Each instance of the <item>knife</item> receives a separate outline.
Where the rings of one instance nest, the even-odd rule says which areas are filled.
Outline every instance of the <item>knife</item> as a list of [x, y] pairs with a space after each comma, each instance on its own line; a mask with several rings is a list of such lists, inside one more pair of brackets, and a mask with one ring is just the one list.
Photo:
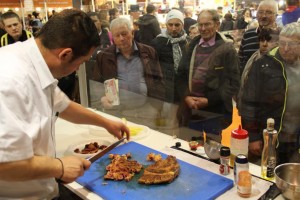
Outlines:
[[95, 155], [87, 159], [92, 163], [94, 162], [98, 159], [104, 155], [108, 152], [110, 151], [124, 141], [126, 139], [125, 137], [112, 144], [106, 148]]

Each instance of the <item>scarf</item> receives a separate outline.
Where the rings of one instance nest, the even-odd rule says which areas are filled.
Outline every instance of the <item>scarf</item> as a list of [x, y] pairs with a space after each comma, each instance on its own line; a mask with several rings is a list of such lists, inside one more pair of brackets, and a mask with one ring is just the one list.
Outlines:
[[175, 38], [174, 38], [168, 34], [168, 32], [159, 35], [156, 37], [163, 37], [168, 38], [168, 43], [170, 42], [172, 45], [172, 52], [173, 53], [174, 69], [176, 74], [178, 70], [179, 63], [182, 57], [182, 52], [179, 43], [182, 41], [186, 41], [187, 34], [183, 31], [179, 34], [182, 36]]

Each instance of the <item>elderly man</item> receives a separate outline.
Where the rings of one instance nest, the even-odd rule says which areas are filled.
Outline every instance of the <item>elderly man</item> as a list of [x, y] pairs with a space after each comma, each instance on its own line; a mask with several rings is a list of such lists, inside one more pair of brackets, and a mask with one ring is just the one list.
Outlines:
[[240, 72], [242, 73], [247, 62], [254, 52], [258, 50], [259, 48], [259, 43], [258, 34], [259, 32], [262, 28], [267, 29], [267, 28], [272, 29], [278, 29], [277, 25], [276, 24], [276, 19], [278, 8], [277, 2], [273, 0], [265, 0], [260, 2], [257, 13], [257, 18], [259, 26], [258, 28], [253, 28], [246, 31], [243, 36], [240, 46], [238, 54], [239, 54], [240, 64]]
[[[65, 183], [73, 182], [87, 170], [91, 165], [90, 161], [74, 156], [56, 158], [55, 141], [55, 121], [58, 116], [73, 123], [96, 125], [104, 127], [117, 138], [122, 139], [122, 133], [126, 133], [129, 140], [129, 129], [122, 123], [109, 120], [95, 113], [68, 99], [65, 94], [61, 92], [57, 86], [57, 79], [67, 75], [78, 69], [81, 64], [89, 59], [95, 48], [99, 43], [97, 30], [92, 21], [83, 11], [66, 9], [53, 17], [44, 25], [35, 37], [21, 43], [20, 42], [0, 48], [0, 58], [1, 62], [0, 73], [0, 109], [1, 113], [0, 130], [0, 199], [55, 199], [59, 196], [58, 191], [58, 185], [55, 178]], [[68, 39], [63, 39], [66, 34]]]
[[[96, 59], [97, 63], [95, 67], [93, 76], [94, 80], [102, 82], [113, 78], [118, 79], [118, 83], [119, 89], [123, 89], [135, 93], [164, 100], [164, 86], [162, 78], [162, 74], [157, 55], [155, 51], [152, 47], [133, 41], [132, 24], [128, 19], [122, 18], [117, 18], [111, 22], [111, 31], [113, 36], [114, 44], [104, 51], [102, 51], [98, 54]], [[102, 98], [102, 103], [107, 107], [109, 103], [107, 98]]]
[[173, 103], [177, 103], [180, 101], [179, 96], [175, 82], [179, 64], [181, 57], [185, 54], [186, 50], [187, 39], [187, 35], [183, 29], [184, 19], [183, 13], [178, 10], [172, 10], [167, 13], [166, 19], [166, 24], [167, 28], [166, 32], [159, 35], [153, 40], [151, 44], [157, 52], [159, 57], [159, 61], [162, 68], [164, 79], [166, 86], [166, 101]]
[[242, 104], [245, 111], [241, 114], [244, 129], [248, 130], [250, 142], [249, 151], [257, 156], [261, 156], [263, 145], [263, 141], [262, 134], [263, 130], [266, 126], [267, 118], [271, 117], [275, 119], [275, 127], [279, 134], [279, 147], [277, 147], [279, 163], [292, 162], [300, 162], [299, 152], [300, 120], [299, 111], [300, 113], [299, 97], [300, 85], [299, 87], [300, 73], [300, 23], [294, 22], [283, 27], [279, 37], [279, 47], [275, 47], [260, 59], [254, 62], [247, 81], [244, 87], [244, 91], [242, 97]]
[[15, 43], [15, 42], [20, 41], [22, 42], [26, 40], [31, 37], [32, 37], [32, 34], [28, 31], [23, 30], [22, 27], [21, 21], [19, 17], [16, 13], [10, 11], [1, 15], [1, 21], [4, 27], [4, 29], [7, 33], [3, 35], [2, 36], [0, 40], [0, 47]]
[[[199, 125], [203, 131], [218, 134], [232, 122], [232, 99], [237, 93], [239, 86], [239, 69], [237, 53], [233, 46], [233, 42], [217, 31], [220, 25], [219, 15], [217, 11], [212, 9], [204, 9], [199, 14], [197, 22], [200, 35], [195, 37], [190, 44], [187, 56], [183, 57], [179, 67], [178, 78], [178, 84], [182, 87], [182, 91], [187, 90], [184, 99], [184, 101], [178, 114], [180, 122], [184, 125], [189, 124], [193, 113], [201, 115], [201, 111], [207, 111], [215, 114], [215, 116], [219, 116], [213, 127], [209, 127], [205, 124]], [[206, 118], [205, 114], [203, 117]]]

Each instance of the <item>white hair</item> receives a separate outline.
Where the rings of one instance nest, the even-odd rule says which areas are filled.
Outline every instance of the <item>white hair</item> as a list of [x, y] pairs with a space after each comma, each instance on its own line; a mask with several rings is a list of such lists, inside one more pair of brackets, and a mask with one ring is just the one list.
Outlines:
[[261, 1], [258, 7], [258, 11], [260, 8], [260, 6], [265, 5], [272, 7], [276, 15], [278, 12], [278, 3], [274, 0], [264, 0], [262, 1]]
[[131, 32], [133, 29], [133, 27], [131, 21], [126, 18], [120, 17], [118, 18], [117, 18], [111, 21], [110, 28], [110, 30], [115, 27], [119, 27], [125, 25], [126, 25], [126, 26]]
[[292, 23], [286, 24], [283, 28], [280, 33], [280, 36], [290, 37], [294, 37], [296, 36], [300, 41], [300, 23], [298, 22], [294, 22]]

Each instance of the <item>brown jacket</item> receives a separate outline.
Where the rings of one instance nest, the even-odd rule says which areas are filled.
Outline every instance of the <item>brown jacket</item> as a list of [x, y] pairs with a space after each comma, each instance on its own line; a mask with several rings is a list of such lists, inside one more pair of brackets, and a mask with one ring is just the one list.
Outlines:
[[[144, 69], [144, 75], [148, 91], [148, 96], [163, 100], [165, 99], [165, 88], [163, 80], [163, 76], [156, 51], [151, 47], [140, 43], [136, 43], [137, 47], [139, 51], [139, 56], [143, 65]], [[93, 79], [102, 83], [106, 80], [118, 77], [117, 72], [117, 63], [116, 46], [112, 45], [107, 49], [99, 53], [96, 58], [96, 65], [94, 69], [93, 75]]]

